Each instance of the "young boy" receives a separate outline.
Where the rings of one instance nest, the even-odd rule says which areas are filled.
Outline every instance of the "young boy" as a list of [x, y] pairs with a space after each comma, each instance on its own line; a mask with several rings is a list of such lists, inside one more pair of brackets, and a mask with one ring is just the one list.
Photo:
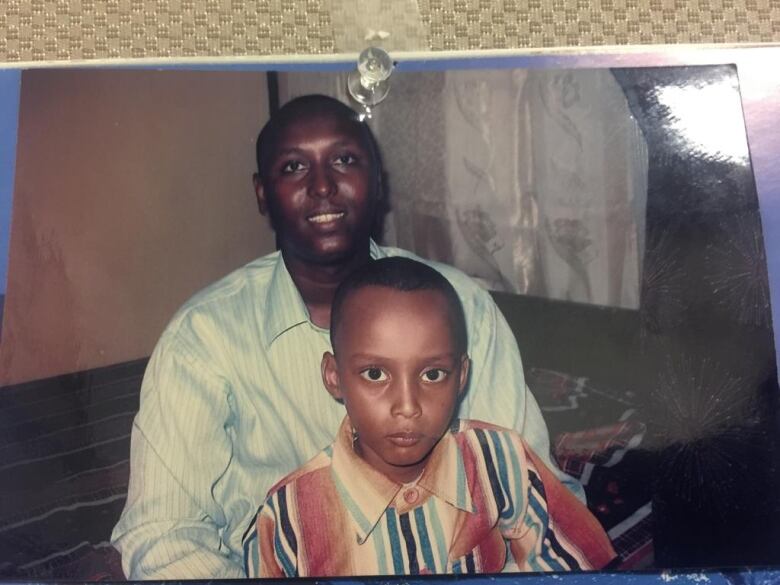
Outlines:
[[304, 577], [462, 573], [495, 573], [503, 570], [556, 571], [603, 568], [616, 556], [607, 537], [594, 517], [558, 480], [515, 432], [476, 421], [452, 420], [469, 374], [465, 320], [459, 298], [449, 282], [431, 267], [407, 258], [395, 257], [372, 261], [342, 282], [333, 301], [330, 332], [333, 351], [322, 356], [322, 378], [329, 393], [346, 406], [347, 414], [333, 444], [271, 489], [243, 543], [248, 577]]

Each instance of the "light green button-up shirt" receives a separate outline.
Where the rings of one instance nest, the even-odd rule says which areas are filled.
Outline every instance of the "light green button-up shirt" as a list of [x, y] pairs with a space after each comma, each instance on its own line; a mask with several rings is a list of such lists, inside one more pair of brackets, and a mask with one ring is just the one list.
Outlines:
[[[111, 540], [121, 553], [124, 570], [129, 579], [191, 579], [234, 578], [244, 576], [241, 540], [271, 485], [331, 444], [346, 410], [325, 391], [320, 374], [321, 355], [331, 349], [327, 331], [314, 326], [278, 251], [252, 262], [193, 296], [176, 314], [161, 337], [151, 357], [142, 385], [140, 410], [134, 422], [131, 440], [131, 472], [127, 503]], [[549, 437], [539, 409], [525, 384], [522, 366], [514, 336], [488, 293], [458, 269], [427, 261], [449, 279], [459, 294], [467, 320], [469, 353], [472, 363], [469, 386], [458, 413], [461, 418], [482, 420], [519, 430], [534, 451], [549, 460]], [[414, 255], [399, 249], [380, 247], [371, 242], [371, 256]], [[561, 477], [581, 497], [581, 486], [561, 473]]]

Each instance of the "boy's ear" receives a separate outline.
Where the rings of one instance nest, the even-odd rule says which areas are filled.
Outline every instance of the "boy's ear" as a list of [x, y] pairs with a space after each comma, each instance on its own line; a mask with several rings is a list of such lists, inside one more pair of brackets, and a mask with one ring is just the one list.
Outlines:
[[325, 352], [322, 359], [321, 366], [321, 370], [323, 382], [327, 390], [332, 397], [338, 401], [342, 401], [344, 399], [340, 389], [339, 379], [335, 357], [331, 352]]
[[259, 173], [253, 173], [253, 183], [259, 210], [260, 214], [266, 215], [268, 210], [266, 197], [262, 180]]
[[460, 375], [459, 382], [458, 395], [461, 396], [464, 392], [467, 386], [470, 368], [470, 360], [465, 352], [461, 357]]

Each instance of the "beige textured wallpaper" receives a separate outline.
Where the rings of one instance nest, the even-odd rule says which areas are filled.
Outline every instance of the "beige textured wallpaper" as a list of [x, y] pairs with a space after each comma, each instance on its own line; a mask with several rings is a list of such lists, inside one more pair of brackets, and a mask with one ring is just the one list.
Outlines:
[[[3, 0], [0, 4], [0, 61], [23, 61], [196, 56], [236, 56], [334, 53], [340, 48], [334, 37], [333, 6], [329, 0], [78, 0]], [[780, 0], [419, 0], [419, 9], [425, 37], [425, 48], [437, 50], [474, 49], [533, 48], [558, 46], [595, 46], [627, 44], [769, 42], [780, 42]]]

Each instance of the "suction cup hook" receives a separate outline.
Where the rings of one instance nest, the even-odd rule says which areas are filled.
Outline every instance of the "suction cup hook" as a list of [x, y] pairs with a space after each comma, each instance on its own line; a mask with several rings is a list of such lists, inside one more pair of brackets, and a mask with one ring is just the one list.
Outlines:
[[394, 65], [390, 56], [383, 48], [372, 46], [363, 50], [358, 57], [357, 69], [349, 74], [347, 82], [348, 90], [353, 99], [364, 108], [360, 119], [371, 118], [371, 108], [384, 100], [389, 91], [389, 78], [392, 72]]

